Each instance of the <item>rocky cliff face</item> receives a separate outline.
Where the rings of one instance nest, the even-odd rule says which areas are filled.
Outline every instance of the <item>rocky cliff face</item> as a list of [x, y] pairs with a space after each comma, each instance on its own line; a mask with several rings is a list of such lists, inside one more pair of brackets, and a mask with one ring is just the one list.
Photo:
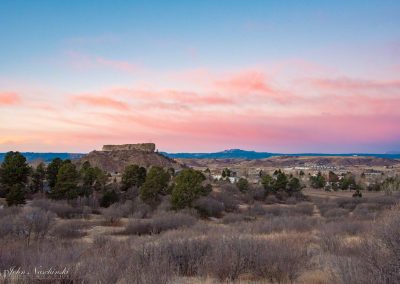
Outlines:
[[104, 145], [102, 149], [102, 151], [124, 151], [135, 150], [147, 152], [154, 152], [155, 150], [155, 144], [153, 143], [141, 143], [139, 144], [133, 144], [113, 145]]
[[172, 159], [155, 152], [155, 145], [151, 143], [145, 143], [143, 144], [110, 145], [104, 145], [102, 151], [92, 151], [80, 159], [76, 162], [78, 166], [82, 164], [86, 161], [89, 161], [92, 166], [96, 166], [107, 172], [114, 173], [120, 173], [129, 165], [134, 164], [145, 167], [158, 166], [165, 168], [181, 169], [181, 165]]

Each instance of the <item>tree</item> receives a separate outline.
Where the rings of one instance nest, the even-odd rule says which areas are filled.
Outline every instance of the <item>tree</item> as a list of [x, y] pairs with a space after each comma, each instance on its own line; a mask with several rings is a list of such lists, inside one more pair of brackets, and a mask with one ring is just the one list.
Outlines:
[[191, 207], [194, 200], [201, 196], [205, 196], [211, 191], [211, 187], [208, 185], [203, 187], [203, 182], [207, 179], [202, 173], [193, 169], [183, 169], [175, 179], [172, 191], [171, 197], [171, 201], [173, 208], [177, 209], [181, 209], [185, 207]]
[[273, 184], [274, 192], [276, 192], [280, 190], [286, 190], [288, 182], [288, 179], [285, 173], [284, 173], [280, 170], [277, 171], [276, 170], [274, 174], [275, 180]]
[[266, 174], [262, 176], [261, 180], [261, 184], [262, 184], [267, 195], [270, 193], [274, 193], [273, 179], [270, 175]]
[[314, 188], [323, 188], [325, 186], [326, 182], [325, 178], [322, 176], [321, 172], [317, 172], [319, 173], [315, 176], [311, 176], [310, 178], [311, 186]]
[[122, 175], [122, 179], [121, 184], [122, 182], [122, 187], [121, 189], [125, 191], [134, 186], [137, 187], [141, 187], [144, 182], [145, 182], [146, 178], [146, 170], [144, 167], [140, 167], [137, 165], [130, 165], [125, 168], [125, 169]]
[[355, 189], [356, 187], [356, 182], [353, 174], [349, 173], [348, 172], [339, 182], [339, 187], [343, 190], [351, 189]]
[[354, 192], [353, 197], [360, 197], [361, 199], [362, 195], [362, 192], [361, 194], [360, 188], [357, 188], [355, 194]]
[[53, 189], [55, 186], [57, 179], [58, 172], [63, 163], [63, 161], [59, 158], [54, 158], [48, 166], [46, 171], [48, 184], [51, 189]]
[[287, 185], [287, 190], [286, 190], [289, 195], [291, 195], [293, 193], [301, 191], [301, 189], [302, 187], [299, 179], [295, 177], [291, 177]]
[[94, 190], [98, 191], [104, 188], [108, 179], [108, 178], [105, 172], [103, 172], [100, 168], [96, 167], [91, 167], [90, 163], [87, 160], [82, 166], [80, 171], [81, 187], [80, 191], [80, 195], [89, 196]]
[[237, 184], [238, 189], [242, 192], [244, 192], [248, 190], [249, 188], [249, 182], [244, 178], [240, 178], [237, 183], [236, 186]]
[[9, 188], [14, 185], [17, 184], [25, 186], [27, 182], [28, 176], [30, 172], [30, 168], [26, 161], [26, 159], [23, 155], [18, 152], [13, 152], [11, 151], [6, 154], [3, 162], [0, 168], [0, 183], [5, 186]]
[[106, 208], [110, 206], [111, 204], [116, 203], [119, 199], [119, 198], [115, 190], [108, 190], [110, 191], [106, 191], [100, 200], [100, 206], [102, 207], [106, 207]]
[[223, 168], [222, 175], [223, 179], [224, 178], [232, 176], [231, 175], [231, 170], [227, 168], [225, 168], [224, 170]]
[[141, 199], [148, 204], [153, 204], [157, 202], [159, 193], [164, 195], [168, 193], [168, 185], [170, 178], [169, 173], [160, 167], [151, 167], [142, 186], [141, 186], [139, 194]]
[[10, 206], [16, 205], [25, 204], [25, 190], [23, 185], [17, 183], [11, 186], [8, 193], [7, 192], [6, 199], [7, 205]]
[[[25, 189], [28, 178], [30, 172], [30, 168], [28, 165], [24, 156], [18, 152], [13, 152], [11, 151], [6, 154], [3, 162], [0, 167], [0, 183], [2, 186], [2, 196], [6, 195], [8, 205], [9, 204], [20, 204], [18, 200], [23, 201], [25, 200]], [[16, 203], [12, 200], [18, 201]]]
[[31, 190], [33, 193], [40, 192], [38, 191], [42, 192], [44, 188], [44, 181], [46, 174], [45, 165], [42, 163], [41, 163], [35, 168], [37, 169], [33, 170], [31, 184]]
[[78, 183], [79, 175], [74, 164], [70, 163], [64, 163], [59, 170], [57, 176], [57, 180], [54, 188], [51, 193], [51, 197], [55, 199], [73, 199], [78, 197]]

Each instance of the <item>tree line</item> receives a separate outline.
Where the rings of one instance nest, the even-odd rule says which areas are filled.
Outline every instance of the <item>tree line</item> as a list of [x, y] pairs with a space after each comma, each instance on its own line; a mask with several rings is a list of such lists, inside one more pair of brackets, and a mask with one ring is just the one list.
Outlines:
[[184, 169], [177, 174], [173, 168], [165, 169], [161, 167], [153, 166], [148, 169], [135, 165], [130, 165], [125, 168], [119, 183], [108, 174], [97, 167], [92, 167], [88, 161], [84, 162], [79, 168], [69, 160], [53, 159], [47, 166], [41, 163], [35, 168], [29, 166], [24, 156], [18, 152], [8, 152], [5, 157], [0, 167], [0, 196], [6, 198], [8, 206], [24, 204], [27, 197], [37, 193], [41, 193], [51, 199], [62, 199], [71, 200], [81, 197], [99, 195], [100, 206], [107, 207], [118, 201], [120, 195], [132, 189], [137, 190], [142, 201], [152, 206], [156, 206], [160, 202], [161, 196], [169, 195], [173, 209], [181, 209], [187, 207], [191, 207], [194, 200], [211, 192], [211, 185], [207, 183], [205, 175], [199, 171], [192, 169]]

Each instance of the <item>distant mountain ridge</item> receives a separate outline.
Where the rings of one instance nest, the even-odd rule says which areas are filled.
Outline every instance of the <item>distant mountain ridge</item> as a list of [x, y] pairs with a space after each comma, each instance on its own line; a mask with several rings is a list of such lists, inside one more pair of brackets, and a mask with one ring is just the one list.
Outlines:
[[394, 152], [382, 154], [350, 153], [341, 154], [319, 153], [296, 153], [292, 154], [263, 152], [250, 151], [238, 149], [231, 149], [212, 153], [169, 153], [163, 152], [163, 154], [171, 158], [186, 159], [251, 159], [249, 160], [258, 159], [263, 159], [271, 157], [280, 156], [311, 156], [334, 157], [345, 156], [343, 157], [357, 156], [374, 157], [381, 158], [396, 159], [400, 159], [400, 153], [396, 153]]
[[[31, 162], [39, 160], [45, 162], [43, 163], [48, 163], [52, 161], [54, 158], [67, 159], [73, 160], [78, 159], [85, 155], [86, 154], [80, 153], [47, 153], [27, 152], [22, 152], [20, 153], [24, 155], [28, 162]], [[6, 154], [7, 153], [0, 153], [0, 161], [3, 161]]]
[[274, 154], [266, 152], [262, 152], [250, 151], [238, 149], [230, 149], [219, 152], [209, 153], [169, 153], [163, 152], [163, 154], [171, 158], [187, 158], [210, 159], [227, 159], [231, 158], [240, 159], [261, 159], [270, 157], [274, 155]]
[[[394, 151], [388, 152], [384, 154], [376, 154], [354, 153], [339, 154], [319, 153], [300, 153], [290, 154], [280, 153], [260, 152], [237, 149], [228, 149], [220, 152], [204, 153], [175, 153], [159, 152], [162, 154], [170, 158], [185, 159], [250, 159], [248, 160], [263, 159], [278, 156], [315, 156], [330, 157], [328, 156], [337, 157], [342, 156], [346, 157], [355, 156], [359, 156], [383, 158], [394, 159], [400, 159], [400, 152]], [[69, 159], [74, 160], [79, 159], [88, 154], [85, 153], [46, 153], [26, 152], [22, 152], [29, 162], [40, 160], [46, 163], [50, 162], [53, 158]], [[4, 160], [5, 153], [0, 153], [0, 161]]]

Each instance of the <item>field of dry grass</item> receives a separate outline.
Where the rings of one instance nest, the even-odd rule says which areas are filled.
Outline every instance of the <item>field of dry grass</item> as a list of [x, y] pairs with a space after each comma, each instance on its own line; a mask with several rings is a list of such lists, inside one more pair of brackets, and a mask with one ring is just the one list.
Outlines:
[[[152, 209], [136, 200], [117, 203], [106, 209], [85, 205], [84, 201], [72, 204], [62, 201], [52, 201], [45, 199], [32, 200], [22, 208], [7, 208], [0, 210], [0, 267], [3, 271], [15, 266], [27, 271], [32, 271], [37, 267], [67, 268], [68, 274], [63, 276], [62, 283], [214, 283], [229, 282], [252, 283], [396, 283], [400, 277], [396, 273], [399, 244], [397, 235], [400, 231], [400, 209], [396, 205], [400, 195], [385, 196], [378, 193], [367, 194], [362, 198], [349, 197], [349, 193], [306, 190], [305, 197], [278, 202], [272, 198], [261, 201], [235, 190], [230, 186], [223, 186], [211, 196], [224, 207], [221, 212], [218, 203], [208, 210], [216, 215], [206, 217], [195, 210], [188, 209], [178, 212], [172, 211], [164, 204]], [[21, 283], [30, 283], [38, 278], [31, 274], [18, 277]], [[61, 283], [55, 275], [45, 276]]]

